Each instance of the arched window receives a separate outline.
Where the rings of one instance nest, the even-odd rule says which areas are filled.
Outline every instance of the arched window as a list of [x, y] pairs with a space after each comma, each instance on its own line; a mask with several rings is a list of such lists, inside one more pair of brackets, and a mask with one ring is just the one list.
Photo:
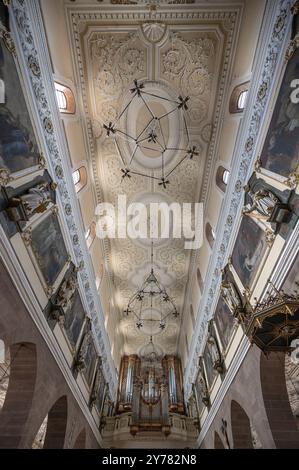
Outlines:
[[60, 112], [66, 114], [75, 114], [76, 110], [75, 99], [73, 93], [71, 89], [57, 82], [54, 82], [56, 95], [56, 98], [58, 106]]
[[2, 409], [5, 399], [8, 387], [10, 372], [10, 363], [9, 350], [6, 350], [4, 341], [0, 339], [0, 410]]
[[73, 182], [75, 186], [75, 189], [77, 193], [83, 189], [83, 187], [85, 187], [87, 183], [87, 172], [85, 167], [83, 166], [81, 166], [81, 167], [75, 170], [72, 174]]
[[87, 247], [90, 248], [95, 238], [96, 234], [96, 224], [93, 222], [88, 229], [85, 235], [86, 243], [87, 243]]
[[216, 236], [214, 231], [210, 224], [208, 222], [206, 225], [206, 237], [208, 241], [211, 248], [213, 247]]
[[46, 438], [48, 419], [48, 415], [46, 415], [43, 422], [40, 427], [35, 437], [34, 441], [32, 445], [32, 449], [42, 449], [44, 446], [45, 438]]
[[219, 166], [216, 175], [216, 183], [219, 188], [224, 192], [226, 191], [226, 188], [229, 180], [230, 174], [229, 170], [228, 170], [222, 166]]
[[239, 95], [237, 105], [238, 110], [240, 110], [240, 111], [244, 110], [247, 101], [248, 91], [249, 90], [243, 90]]
[[200, 270], [199, 269], [198, 267], [197, 269], [197, 279], [198, 285], [202, 294], [203, 291], [203, 281]]
[[98, 277], [97, 275], [96, 280], [96, 284], [97, 290], [99, 290], [103, 277], [104, 271], [104, 267], [102, 263], [100, 266]]
[[239, 85], [233, 90], [230, 101], [229, 108], [230, 113], [234, 114], [238, 113], [242, 113], [246, 105], [248, 95], [249, 87], [250, 82], [249, 81]]
[[0, 104], [4, 104], [5, 102], [5, 85], [3, 80], [1, 78], [0, 81]]
[[191, 318], [193, 329], [194, 329], [196, 324], [194, 312], [192, 304], [190, 306], [190, 312]]
[[187, 334], [185, 332], [185, 342], [187, 357], [188, 359], [189, 351], [189, 347]]

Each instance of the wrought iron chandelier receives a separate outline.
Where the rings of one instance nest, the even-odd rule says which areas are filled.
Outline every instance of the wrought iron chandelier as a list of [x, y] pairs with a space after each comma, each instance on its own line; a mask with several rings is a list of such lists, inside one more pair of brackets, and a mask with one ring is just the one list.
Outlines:
[[[168, 294], [166, 289], [158, 280], [153, 268], [153, 241], [151, 247], [151, 270], [140, 288], [132, 295], [124, 312], [126, 315], [133, 314], [136, 320], [136, 326], [140, 331], [146, 324], [152, 337], [153, 328], [158, 326], [159, 330], [164, 330], [166, 327], [166, 321], [169, 316], [178, 317], [179, 313], [172, 299]], [[156, 315], [153, 314], [155, 310]]]
[[[176, 101], [146, 90], [146, 83], [138, 82], [135, 78], [133, 88], [130, 89], [132, 96], [131, 98], [114, 122], [111, 121], [103, 126], [106, 132], [107, 137], [112, 137], [123, 166], [121, 170], [122, 174], [122, 179], [129, 178], [133, 175], [145, 177], [158, 181], [158, 185], [165, 189], [170, 183], [169, 179], [172, 173], [186, 160], [199, 155], [199, 153], [196, 146], [191, 144], [189, 131], [187, 126], [186, 113], [188, 106], [189, 97], [179, 96]], [[145, 106], [145, 110], [148, 114], [148, 120], [144, 126], [135, 135], [131, 135], [121, 123], [127, 113], [135, 100], [141, 100]], [[163, 122], [167, 118], [177, 112], [180, 112], [180, 118], [183, 123], [184, 140], [184, 144], [182, 148], [169, 146]], [[135, 164], [136, 157], [138, 153], [150, 152], [159, 162], [159, 166], [156, 170], [147, 172], [139, 171]], [[172, 106], [170, 110], [158, 115], [148, 102], [149, 98], [154, 99], [161, 103], [166, 102]], [[175, 160], [174, 164], [166, 170], [165, 166], [167, 157], [170, 151], [180, 157], [179, 161]], [[129, 146], [129, 158], [125, 158], [124, 144]]]

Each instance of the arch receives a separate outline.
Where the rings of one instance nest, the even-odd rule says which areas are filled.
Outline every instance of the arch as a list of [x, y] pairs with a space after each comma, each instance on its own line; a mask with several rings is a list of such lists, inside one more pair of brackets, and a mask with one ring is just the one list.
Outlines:
[[75, 441], [74, 448], [77, 449], [85, 449], [86, 447], [86, 432], [84, 428], [79, 434], [77, 437]]
[[2, 339], [0, 339], [0, 412], [3, 407], [7, 392], [9, 382], [10, 370], [10, 355], [9, 350]]
[[253, 449], [252, 437], [251, 432], [250, 421], [248, 416], [242, 407], [237, 402], [233, 400], [231, 403], [231, 424], [233, 439], [233, 447], [236, 449]]
[[214, 448], [217, 449], [225, 449], [225, 448], [221, 439], [218, 433], [215, 430], [214, 437]]
[[75, 114], [76, 110], [76, 104], [74, 95], [71, 89], [68, 87], [60, 83], [56, 82], [54, 82], [55, 89], [57, 102], [59, 110], [62, 114]]
[[197, 268], [197, 281], [199, 288], [202, 294], [203, 290], [203, 279], [199, 268]]
[[62, 449], [64, 446], [65, 436], [67, 424], [67, 397], [62, 395], [55, 403], [50, 410], [48, 414], [47, 427], [43, 449]]
[[88, 246], [89, 250], [95, 238], [96, 234], [96, 224], [97, 223], [93, 222], [92, 223], [88, 229], [85, 235], [86, 242], [87, 244], [87, 248]]
[[291, 408], [286, 384], [285, 371], [285, 354], [282, 352], [271, 353], [268, 357], [261, 353], [260, 366], [260, 374], [262, 391], [265, 409], [272, 434], [276, 447], [284, 449], [291, 448], [299, 448], [299, 432], [296, 425], [296, 421]]
[[205, 229], [206, 237], [211, 248], [213, 247], [215, 239], [215, 233], [212, 227], [209, 222], [206, 225], [206, 231]]
[[226, 190], [230, 174], [230, 171], [223, 167], [224, 166], [219, 166], [217, 170], [216, 177], [216, 185], [220, 188], [222, 192], [225, 192]]
[[24, 429], [30, 412], [34, 393], [37, 371], [37, 361], [36, 346], [32, 343], [18, 343], [10, 346], [10, 370], [8, 387], [3, 407], [1, 411], [0, 428], [0, 448], [18, 448], [21, 440], [25, 433]]
[[78, 193], [86, 186], [88, 178], [87, 177], [87, 171], [85, 167], [86, 166], [82, 166], [73, 171], [72, 175], [73, 181], [75, 187], [76, 193]]
[[32, 449], [41, 449], [45, 446], [44, 445], [47, 429], [48, 420], [48, 416], [47, 414], [37, 433], [35, 437], [34, 441], [32, 445]]
[[235, 87], [231, 95], [229, 106], [229, 111], [231, 114], [235, 114], [242, 113], [245, 108], [249, 89], [250, 81], [247, 81]]

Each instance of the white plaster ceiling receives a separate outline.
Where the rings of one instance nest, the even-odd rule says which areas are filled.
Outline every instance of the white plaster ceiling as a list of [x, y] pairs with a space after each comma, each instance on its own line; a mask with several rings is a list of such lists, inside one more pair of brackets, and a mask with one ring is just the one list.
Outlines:
[[[84, 111], [89, 130], [89, 143], [98, 200], [116, 204], [118, 195], [126, 195], [129, 203], [133, 201], [150, 203], [155, 201], [180, 202], [198, 202], [203, 186], [207, 181], [211, 164], [210, 147], [223, 103], [233, 45], [237, 35], [239, 18], [238, 11], [226, 1], [213, 8], [201, 4], [186, 12], [180, 5], [163, 6], [150, 14], [148, 8], [119, 5], [112, 9], [87, 4], [82, 0], [69, 7], [70, 35], [73, 41], [73, 50], [83, 99]], [[172, 96], [190, 96], [187, 118], [192, 143], [198, 147], [200, 155], [192, 160], [186, 160], [172, 175], [170, 184], [165, 191], [154, 181], [146, 178], [134, 176], [121, 182], [121, 163], [112, 140], [107, 138], [103, 129], [103, 124], [114, 120], [127, 101], [133, 79], [149, 81], [152, 89]], [[189, 250], [184, 250], [184, 240], [171, 239], [158, 242], [154, 254], [155, 271], [160, 281], [165, 284], [181, 315], [178, 319], [170, 317], [166, 329], [154, 335], [154, 343], [166, 354], [176, 354], [192, 254]], [[115, 239], [106, 244], [107, 265], [115, 287], [114, 304], [122, 313], [131, 295], [143, 282], [150, 270], [150, 243], [141, 240]], [[121, 314], [120, 328], [125, 338], [125, 354], [138, 353], [149, 339], [135, 327], [135, 318]], [[145, 111], [138, 103], [130, 112], [129, 126], [137, 129]], [[139, 169], [156, 170], [153, 156], [140, 154], [136, 160]], [[165, 125], [165, 132], [174, 139], [180, 128], [179, 119], [169, 120]], [[177, 155], [171, 153], [165, 167], [173, 165]], [[152, 102], [153, 107], [160, 105]]]

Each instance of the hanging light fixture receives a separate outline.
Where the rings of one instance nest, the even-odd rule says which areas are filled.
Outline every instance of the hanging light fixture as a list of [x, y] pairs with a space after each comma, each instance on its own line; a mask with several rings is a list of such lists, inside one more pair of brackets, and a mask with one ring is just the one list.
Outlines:
[[[224, 301], [232, 313], [238, 320], [242, 326], [245, 334], [251, 342], [256, 344], [263, 352], [268, 353], [276, 351], [292, 352], [292, 342], [299, 337], [299, 293], [296, 289], [293, 293], [287, 293], [282, 289], [278, 289], [273, 283], [268, 280], [269, 287], [262, 301], [255, 298], [255, 305], [252, 305], [249, 299], [248, 292], [241, 293], [237, 285], [229, 266], [228, 264], [223, 271], [221, 290], [221, 294]], [[299, 283], [295, 283], [297, 287]]]
[[163, 331], [166, 327], [166, 323], [169, 316], [178, 317], [179, 313], [173, 301], [167, 292], [166, 288], [160, 283], [154, 271], [153, 260], [154, 255], [153, 250], [153, 241], [151, 244], [151, 270], [140, 288], [132, 295], [124, 312], [126, 315], [133, 314], [136, 320], [136, 327], [140, 330], [147, 324], [151, 336], [156, 327]]
[[[123, 166], [121, 170], [122, 174], [122, 179], [129, 178], [133, 175], [145, 177], [158, 181], [158, 185], [166, 189], [170, 182], [170, 175], [185, 161], [199, 155], [199, 153], [196, 146], [191, 144], [189, 131], [187, 126], [186, 113], [188, 106], [189, 97], [180, 96], [175, 100], [166, 97], [147, 90], [146, 83], [138, 82], [135, 78], [133, 88], [130, 88], [131, 98], [114, 122], [111, 121], [103, 126], [107, 136], [114, 139], [115, 145]], [[165, 127], [164, 120], [175, 113], [179, 113], [178, 118], [183, 122], [184, 144], [182, 147], [173, 146], [168, 143], [172, 140], [167, 138]], [[127, 114], [130, 108], [136, 100], [141, 100], [145, 108], [145, 113], [148, 115], [148, 119], [144, 126], [137, 130], [135, 135], [122, 124], [129, 121]], [[148, 152], [159, 161], [159, 166], [154, 174], [152, 170], [147, 173], [139, 170], [135, 163], [137, 155], [144, 155], [144, 152]], [[170, 109], [158, 114], [150, 103], [149, 99], [154, 100], [162, 105], [167, 103]], [[166, 171], [165, 164], [170, 152], [180, 157], [179, 161], [175, 160], [173, 166]], [[128, 149], [126, 157], [125, 147]]]
[[267, 293], [265, 300], [257, 303], [252, 312], [247, 318], [246, 331], [247, 336], [261, 349], [265, 352], [277, 351], [292, 352], [292, 342], [299, 337], [299, 295], [297, 291], [292, 294], [284, 292], [282, 289], [279, 290], [269, 281], [270, 286], [272, 291]]

